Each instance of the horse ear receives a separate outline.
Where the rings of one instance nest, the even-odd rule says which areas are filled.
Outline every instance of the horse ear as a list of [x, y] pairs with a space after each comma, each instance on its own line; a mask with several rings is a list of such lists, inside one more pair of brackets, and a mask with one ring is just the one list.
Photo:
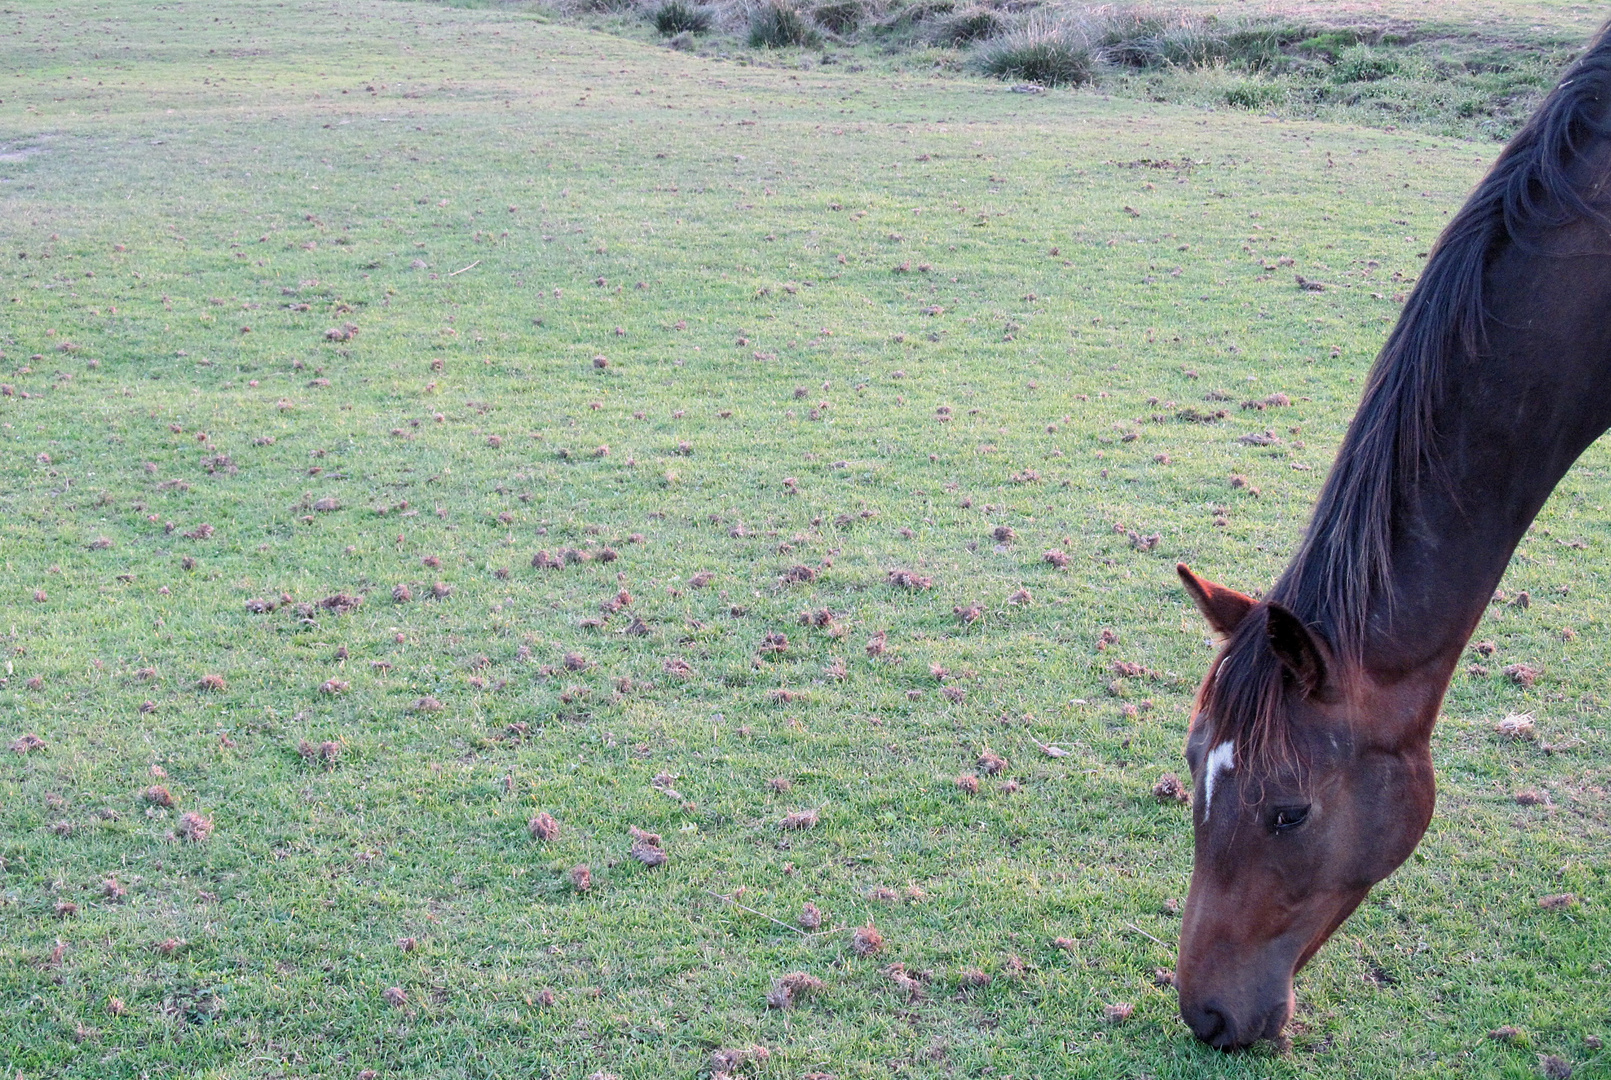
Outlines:
[[1176, 569], [1186, 589], [1213, 631], [1222, 635], [1230, 635], [1257, 603], [1252, 597], [1198, 577], [1183, 563], [1178, 563]]
[[1268, 605], [1267, 634], [1272, 650], [1296, 680], [1305, 697], [1312, 696], [1324, 686], [1326, 678], [1325, 650], [1316, 634], [1295, 614], [1280, 604], [1272, 603]]

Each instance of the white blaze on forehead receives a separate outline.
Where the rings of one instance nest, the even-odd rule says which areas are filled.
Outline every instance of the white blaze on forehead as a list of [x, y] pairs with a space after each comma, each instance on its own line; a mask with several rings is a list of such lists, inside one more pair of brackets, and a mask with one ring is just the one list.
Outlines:
[[1234, 770], [1234, 743], [1228, 739], [1214, 748], [1207, 757], [1203, 767], [1204, 790], [1204, 809], [1203, 820], [1207, 822], [1211, 810], [1215, 783], [1220, 773], [1228, 773]]

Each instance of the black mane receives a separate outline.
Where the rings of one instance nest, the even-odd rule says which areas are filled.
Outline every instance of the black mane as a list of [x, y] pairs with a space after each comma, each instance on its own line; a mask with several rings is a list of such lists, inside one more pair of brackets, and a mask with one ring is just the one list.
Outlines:
[[[1484, 344], [1483, 273], [1504, 243], [1525, 243], [1542, 231], [1585, 218], [1604, 218], [1573, 185], [1569, 172], [1582, 146], [1607, 134], [1602, 122], [1611, 93], [1611, 27], [1608, 23], [1507, 147], [1439, 238], [1397, 324], [1373, 366], [1359, 407], [1322, 489], [1300, 549], [1269, 595], [1322, 633], [1341, 658], [1360, 658], [1372, 603], [1389, 602], [1393, 512], [1406, 483], [1438, 469], [1434, 418], [1446, 364], [1451, 356], [1476, 356]], [[1263, 609], [1253, 612], [1235, 632], [1205, 684], [1198, 707], [1215, 727], [1214, 742], [1235, 737], [1243, 757], [1262, 757], [1285, 747], [1281, 666], [1266, 642]]]

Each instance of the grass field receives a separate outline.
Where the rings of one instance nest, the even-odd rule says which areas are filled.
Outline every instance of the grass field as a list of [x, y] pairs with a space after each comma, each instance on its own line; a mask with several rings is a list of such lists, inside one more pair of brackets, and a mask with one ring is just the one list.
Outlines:
[[[0, 21], [0, 552], [4, 595], [0, 836], [0, 1062], [12, 1077], [704, 1076], [714, 1049], [766, 1047], [744, 1077], [1532, 1077], [1555, 1054], [1585, 1076], [1609, 1076], [1611, 727], [1607, 695], [1611, 456], [1597, 445], [1565, 479], [1516, 559], [1480, 637], [1498, 648], [1456, 681], [1434, 741], [1440, 809], [1416, 856], [1379, 888], [1300, 978], [1291, 1046], [1225, 1057], [1194, 1043], [1153, 971], [1169, 967], [1192, 853], [1187, 811], [1150, 793], [1179, 760], [1191, 692], [1212, 654], [1172, 563], [1251, 590], [1271, 582], [1293, 547], [1370, 364], [1435, 234], [1497, 151], [1493, 145], [971, 81], [737, 66], [500, 11], [366, 0], [13, 4]], [[788, 1009], [767, 1006], [773, 980], [801, 971], [823, 982]], [[1525, 710], [1539, 738], [1505, 743], [1492, 725]], [[1544, 669], [1525, 690], [1500, 675], [1515, 661]], [[857, 956], [854, 931], [871, 925], [883, 947]], [[1537, 898], [1568, 891], [1580, 905], [1544, 911]], [[810, 935], [793, 925], [807, 902], [823, 920]]]

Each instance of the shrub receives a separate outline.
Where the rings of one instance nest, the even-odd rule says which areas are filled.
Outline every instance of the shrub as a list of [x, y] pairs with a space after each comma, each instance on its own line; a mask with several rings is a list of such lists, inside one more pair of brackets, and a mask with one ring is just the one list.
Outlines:
[[778, 48], [796, 46], [814, 46], [820, 37], [797, 9], [782, 0], [768, 0], [750, 11], [748, 41], [751, 47]]
[[686, 3], [682, 0], [668, 0], [653, 12], [653, 20], [660, 35], [670, 37], [683, 33], [701, 34], [708, 32], [713, 21], [709, 8]]
[[1073, 24], [1046, 19], [1032, 19], [1020, 29], [995, 39], [982, 48], [978, 63], [983, 72], [999, 78], [1016, 80], [1045, 86], [1078, 85], [1095, 81], [1095, 55], [1083, 28]]
[[830, 0], [830, 2], [822, 4], [812, 10], [812, 17], [816, 23], [833, 33], [843, 35], [854, 31], [860, 24], [866, 13], [860, 0]]
[[1007, 30], [1007, 22], [1000, 13], [992, 9], [980, 7], [965, 9], [938, 21], [932, 32], [932, 39], [936, 44], [948, 46], [960, 46], [995, 37]]

